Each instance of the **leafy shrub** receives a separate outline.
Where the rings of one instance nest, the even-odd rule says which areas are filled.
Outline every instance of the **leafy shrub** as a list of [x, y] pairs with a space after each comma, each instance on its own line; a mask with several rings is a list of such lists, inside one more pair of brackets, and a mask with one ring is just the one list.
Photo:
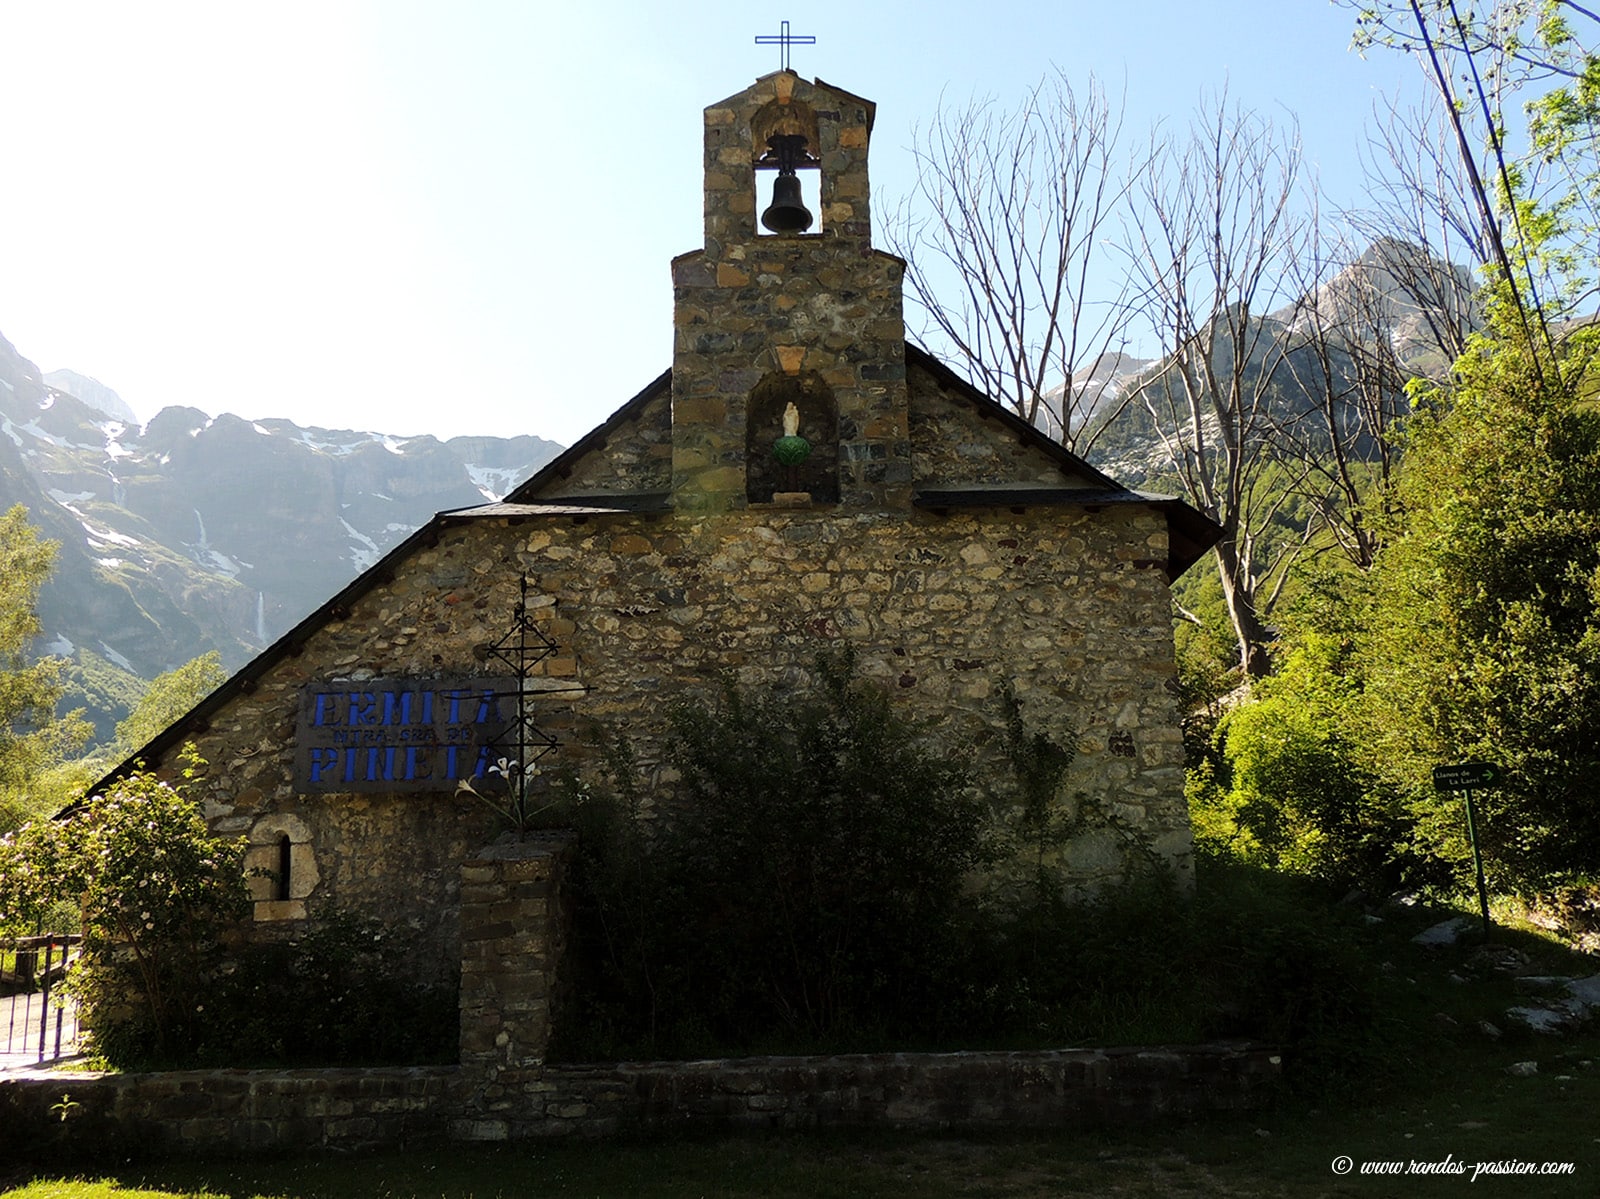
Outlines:
[[821, 685], [815, 695], [750, 697], [728, 686], [715, 706], [686, 705], [674, 710], [672, 759], [681, 781], [648, 828], [639, 818], [637, 794], [623, 782], [620, 802], [608, 804], [590, 796], [582, 807], [574, 956], [584, 997], [556, 1023], [566, 1055], [671, 1054], [757, 1041], [835, 1043], [927, 1028], [954, 946], [964, 879], [985, 858], [984, 817], [956, 757], [930, 754], [919, 728], [894, 711], [883, 692], [852, 678], [848, 660], [820, 663]]
[[193, 1057], [203, 1063], [341, 1065], [416, 1064], [455, 1061], [459, 1029], [455, 988], [422, 986], [409, 978], [404, 941], [377, 921], [336, 911], [320, 913], [317, 926], [293, 941], [277, 944], [254, 944], [237, 948], [199, 997]]
[[[572, 891], [575, 918], [551, 1056], [570, 1060], [909, 1049], [1044, 1048], [1087, 1043], [1178, 1043], [1224, 1036], [1257, 1038], [1284, 1045], [1291, 1078], [1312, 1090], [1341, 1085], [1376, 1063], [1374, 982], [1352, 929], [1303, 881], [1207, 860], [1192, 896], [1158, 870], [1087, 899], [1070, 894], [1049, 851], [1080, 831], [1077, 815], [1054, 808], [1072, 753], [1026, 728], [1014, 700], [1005, 698], [1017, 802], [996, 821], [967, 798], [964, 777], [875, 691], [834, 665], [814, 695], [752, 698], [729, 688], [717, 706], [680, 709], [673, 758], [683, 784], [664, 809], [645, 820], [625, 748], [613, 746], [612, 795], [574, 791], [572, 813], [580, 831]], [[1023, 870], [992, 870], [1002, 856]]]
[[64, 902], [80, 902], [86, 952], [68, 981], [98, 1057], [121, 1068], [215, 1065], [401, 1063], [452, 1060], [458, 1036], [454, 991], [418, 987], [405, 979], [402, 948], [378, 925], [333, 913], [314, 931], [288, 944], [232, 944], [247, 909], [242, 841], [211, 835], [198, 805], [183, 793], [194, 763], [175, 786], [141, 773], [117, 782], [64, 819], [33, 824], [0, 841], [0, 909], [25, 931], [35, 922], [61, 923]]
[[92, 1030], [96, 1055], [113, 1066], [132, 1069], [232, 1066], [425, 1064], [455, 1060], [458, 1034], [457, 997], [453, 988], [419, 986], [407, 978], [402, 945], [377, 922], [334, 911], [303, 936], [284, 943], [246, 943], [212, 949], [203, 968], [169, 1006], [159, 1037], [147, 1005], [138, 1002], [138, 983], [125, 958], [96, 959], [73, 982], [82, 1003], [95, 1013]]
[[983, 904], [969, 932], [952, 1020], [962, 1039], [951, 1047], [1039, 1048], [1078, 1044], [1190, 1043], [1226, 1037], [1255, 1039], [1284, 1048], [1286, 1077], [1298, 1088], [1311, 1091], [1337, 1090], [1370, 1073], [1384, 1058], [1374, 975], [1348, 911], [1335, 908], [1314, 884], [1230, 862], [1202, 860], [1194, 895], [1181, 893], [1159, 874], [1150, 874], [1089, 901], [1045, 893]]

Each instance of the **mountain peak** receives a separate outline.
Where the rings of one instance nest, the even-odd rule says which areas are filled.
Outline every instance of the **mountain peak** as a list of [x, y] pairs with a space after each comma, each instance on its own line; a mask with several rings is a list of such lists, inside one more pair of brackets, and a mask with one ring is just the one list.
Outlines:
[[131, 425], [139, 424], [138, 418], [129, 405], [113, 390], [91, 377], [69, 370], [54, 370], [45, 374], [42, 379], [48, 387], [77, 399], [88, 407], [104, 415]]

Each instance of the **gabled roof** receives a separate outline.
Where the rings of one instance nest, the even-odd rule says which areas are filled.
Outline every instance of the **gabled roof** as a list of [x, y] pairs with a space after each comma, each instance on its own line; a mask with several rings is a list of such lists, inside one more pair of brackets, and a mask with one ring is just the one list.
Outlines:
[[[858, 103], [864, 107], [869, 134], [875, 121], [876, 102], [829, 83], [818, 77], [808, 82], [810, 87], [832, 93], [844, 99]], [[723, 108], [731, 106], [767, 80], [779, 75], [787, 75], [803, 85], [808, 83], [803, 76], [791, 68], [782, 68], [760, 76], [749, 86], [706, 107], [711, 108]]]
[[1126, 487], [1032, 425], [1009, 407], [988, 396], [930, 353], [907, 340], [905, 347], [907, 368], [915, 367], [931, 373], [943, 388], [970, 403], [980, 419], [997, 421], [1018, 440], [1048, 457], [1066, 472], [1087, 476], [1109, 490], [1128, 491]]
[[[648, 403], [670, 394], [672, 373], [669, 368], [592, 430], [498, 502], [438, 513], [331, 598], [311, 611], [306, 617], [203, 700], [97, 782], [93, 792], [137, 770], [142, 762], [156, 763], [208, 728], [210, 719], [240, 695], [254, 691], [258, 681], [280, 661], [298, 655], [306, 642], [328, 622], [343, 619], [367, 592], [392, 580], [399, 565], [418, 550], [436, 545], [443, 529], [484, 519], [516, 520], [603, 516], [667, 512], [671, 507], [670, 496], [662, 493], [612, 494], [538, 501], [539, 491], [570, 476], [581, 458], [604, 450], [609, 438], [641, 416]], [[1164, 566], [1170, 579], [1182, 573], [1221, 537], [1222, 528], [1179, 498], [1134, 491], [1111, 478], [966, 381], [926, 351], [907, 342], [906, 365], [929, 372], [946, 392], [971, 404], [978, 419], [999, 422], [1012, 437], [1056, 462], [1065, 473], [1092, 480], [1091, 487], [979, 487], [919, 490], [914, 505], [927, 510], [981, 507], [1150, 505], [1167, 513], [1169, 528], [1169, 556]]]
[[508, 518], [512, 520], [587, 517], [630, 514], [649, 509], [645, 504], [623, 506], [631, 497], [616, 497], [617, 503], [606, 497], [604, 502], [589, 503], [564, 500], [549, 504], [525, 505], [502, 502], [440, 512], [389, 551], [382, 558], [292, 628], [201, 701], [95, 783], [87, 793], [93, 793], [141, 768], [141, 763], [155, 764], [209, 728], [210, 720], [238, 696], [253, 693], [261, 679], [282, 660], [300, 655], [307, 640], [330, 622], [347, 618], [354, 605], [370, 591], [393, 580], [398, 565], [420, 550], [436, 545], [443, 530], [485, 519]]

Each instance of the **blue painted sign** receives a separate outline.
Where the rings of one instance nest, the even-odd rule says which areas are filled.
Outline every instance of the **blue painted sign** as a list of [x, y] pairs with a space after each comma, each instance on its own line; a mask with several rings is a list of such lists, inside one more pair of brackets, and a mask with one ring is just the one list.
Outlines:
[[515, 725], [519, 682], [515, 679], [433, 679], [401, 678], [307, 684], [302, 690], [296, 740], [295, 777], [301, 792], [392, 792], [455, 791], [459, 781], [469, 778], [480, 791], [504, 785], [504, 778], [491, 769], [506, 754], [506, 732]]

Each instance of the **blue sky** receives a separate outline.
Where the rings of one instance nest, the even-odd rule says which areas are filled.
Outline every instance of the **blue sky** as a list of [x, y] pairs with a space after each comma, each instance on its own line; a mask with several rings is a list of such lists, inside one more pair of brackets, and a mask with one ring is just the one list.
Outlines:
[[819, 42], [794, 49], [794, 68], [878, 101], [871, 162], [877, 215], [911, 187], [911, 133], [945, 99], [1016, 98], [1054, 64], [1079, 86], [1093, 73], [1126, 99], [1127, 129], [1183, 128], [1201, 94], [1225, 86], [1240, 103], [1299, 127], [1305, 153], [1335, 205], [1360, 203], [1363, 130], [1379, 94], [1421, 94], [1416, 66], [1390, 53], [1363, 60], [1348, 50], [1352, 14], [1321, 0], [1155, 0], [890, 4], [864, 0], [813, 15], [766, 3], [345, 2], [256, 5], [0, 0], [0, 92], [10, 177], [0, 189], [0, 332], [43, 369], [74, 368], [116, 389], [144, 420], [166, 405], [404, 434], [535, 434], [570, 443], [670, 364], [670, 257], [700, 245], [700, 109], [778, 67], [777, 49], [752, 43], [784, 19]]

